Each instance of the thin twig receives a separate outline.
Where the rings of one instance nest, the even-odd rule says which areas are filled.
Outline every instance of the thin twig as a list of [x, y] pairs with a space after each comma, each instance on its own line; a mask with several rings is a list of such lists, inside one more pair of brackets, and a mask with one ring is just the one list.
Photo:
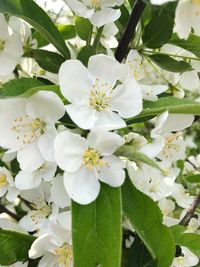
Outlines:
[[193, 217], [195, 213], [195, 211], [200, 203], [200, 191], [199, 193], [193, 202], [190, 208], [185, 215], [181, 220], [179, 223], [179, 225], [182, 225], [187, 226], [191, 218], [193, 218]]
[[2, 213], [6, 213], [7, 214], [11, 217], [17, 221], [18, 221], [22, 218], [16, 214], [15, 214], [6, 208], [4, 206], [0, 205], [0, 215]]
[[120, 63], [126, 55], [127, 55], [128, 51], [129, 44], [132, 38], [139, 20], [143, 12], [146, 5], [142, 0], [137, 0], [135, 5], [133, 9], [127, 24], [124, 32], [120, 41], [119, 40], [119, 44], [115, 53], [115, 57]]

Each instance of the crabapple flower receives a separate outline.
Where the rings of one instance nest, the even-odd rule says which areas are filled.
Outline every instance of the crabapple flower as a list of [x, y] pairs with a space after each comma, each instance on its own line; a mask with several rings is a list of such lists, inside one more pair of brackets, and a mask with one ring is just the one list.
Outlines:
[[112, 7], [119, 6], [125, 1], [123, 0], [94, 0], [65, 0], [65, 1], [72, 11], [77, 15], [81, 17], [88, 18], [93, 25], [99, 27], [100, 27], [111, 22], [115, 21], [120, 17], [121, 13], [119, 9], [115, 9]]
[[125, 177], [125, 173], [123, 169], [124, 165], [122, 161], [113, 154], [117, 149], [124, 144], [124, 139], [115, 133], [99, 130], [97, 131], [93, 131], [89, 133], [87, 139], [84, 138], [77, 134], [66, 131], [59, 133], [55, 139], [54, 148], [55, 146], [55, 155], [56, 161], [60, 168], [64, 170], [64, 185], [70, 197], [75, 201], [81, 204], [88, 204], [96, 199], [100, 191], [100, 181], [105, 183], [113, 187], [118, 187], [123, 184]]
[[56, 172], [57, 166], [57, 164], [53, 162], [44, 162], [44, 164], [36, 170], [32, 172], [24, 171], [23, 170], [18, 173], [15, 178], [15, 184], [17, 188], [21, 190], [32, 189], [38, 187], [42, 181], [42, 179], [47, 182], [48, 182], [54, 179], [53, 178]]
[[6, 199], [11, 202], [14, 201], [19, 194], [20, 192], [15, 186], [14, 181], [12, 175], [9, 170], [8, 170], [4, 167], [0, 167], [0, 197], [4, 196], [6, 193]]
[[58, 218], [47, 227], [44, 231], [33, 243], [29, 251], [29, 257], [33, 259], [42, 257], [39, 263], [38, 267], [47, 267], [45, 266], [54, 267], [72, 267], [72, 260], [73, 260], [72, 256], [71, 235], [71, 212], [64, 212], [59, 214]]
[[181, 247], [181, 255], [177, 257], [175, 257], [173, 262], [171, 266], [172, 267], [189, 267], [196, 266], [198, 264], [199, 260], [199, 258], [188, 249], [184, 247]]
[[179, 0], [178, 3], [176, 10], [175, 21], [175, 31], [176, 31], [180, 38], [187, 39], [193, 28], [195, 34], [200, 35], [200, 1], [198, 0]]
[[59, 73], [60, 86], [62, 94], [72, 103], [65, 107], [72, 120], [82, 129], [89, 129], [103, 127], [108, 130], [118, 129], [126, 126], [126, 124], [122, 118], [128, 118], [139, 114], [142, 110], [142, 94], [137, 82], [133, 79], [128, 79], [123, 83], [116, 85], [116, 84], [125, 74], [127, 70], [124, 66], [111, 57], [104, 55], [91, 56], [88, 63], [88, 70], [79, 60], [68, 60], [62, 64]]
[[173, 2], [177, 0], [151, 0], [151, 2], [150, 0], [151, 4], [156, 5], [162, 5], [169, 2]]
[[16, 66], [19, 62], [21, 57], [23, 54], [23, 50], [21, 40], [19, 35], [15, 33], [10, 34], [9, 30], [8, 25], [3, 14], [0, 13], [0, 26], [1, 30], [0, 35], [0, 75], [4, 76], [9, 74], [13, 72]]
[[116, 23], [110, 23], [106, 25], [105, 25], [103, 29], [102, 34], [100, 41], [101, 44], [106, 48], [116, 48], [118, 44], [118, 42], [116, 38], [115, 37], [115, 36], [118, 32], [119, 31], [116, 25], [114, 24]]
[[20, 164], [21, 169], [25, 171], [31, 172], [41, 167], [45, 161], [54, 161], [53, 148], [53, 142], [57, 132], [55, 126], [55, 122], [64, 115], [65, 111], [63, 103], [59, 97], [54, 92], [40, 91], [26, 99], [26, 98], [5, 99], [0, 101], [0, 145], [4, 148], [13, 151], [17, 151], [17, 158]]

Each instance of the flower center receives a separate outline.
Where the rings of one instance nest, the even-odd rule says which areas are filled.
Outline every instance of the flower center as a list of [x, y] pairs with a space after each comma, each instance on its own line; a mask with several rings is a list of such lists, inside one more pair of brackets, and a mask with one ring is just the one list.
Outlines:
[[99, 152], [94, 149], [90, 148], [88, 149], [84, 152], [83, 159], [83, 164], [90, 170], [94, 169], [92, 168], [97, 168], [97, 169], [103, 166], [105, 166], [108, 164], [103, 160], [102, 159], [102, 158]]
[[179, 152], [181, 149], [180, 145], [178, 144], [173, 143], [177, 141], [178, 141], [178, 140], [181, 135], [180, 133], [175, 133], [177, 134], [170, 134], [165, 140], [165, 145], [163, 149], [163, 154], [166, 158], [170, 158], [168, 157], [172, 156], [173, 151]]
[[0, 39], [0, 51], [3, 51], [5, 47], [5, 41]]
[[63, 246], [62, 246], [54, 250], [54, 254], [59, 257], [58, 258], [57, 262], [59, 265], [59, 267], [69, 267], [73, 257], [72, 256], [72, 251], [70, 246], [69, 245], [65, 245]]
[[13, 128], [12, 126], [11, 131], [15, 132], [17, 134], [17, 138], [18, 140], [21, 139], [24, 144], [26, 144], [30, 143], [38, 137], [43, 134], [46, 126], [46, 123], [42, 121], [38, 118], [34, 119], [29, 118], [27, 114], [26, 116], [17, 118], [14, 121]]
[[91, 3], [91, 7], [97, 10], [101, 8], [100, 1], [101, 0], [92, 0], [90, 1]]
[[46, 204], [44, 200], [40, 200], [39, 203], [35, 204], [31, 204], [31, 205], [33, 208], [33, 210], [31, 212], [31, 217], [34, 223], [36, 224], [40, 223], [38, 222], [44, 218], [47, 218], [52, 212], [52, 208]]
[[0, 176], [0, 188], [6, 185], [7, 183], [7, 179], [6, 175], [2, 174]]
[[200, 0], [192, 0], [192, 3], [195, 4], [200, 4]]
[[110, 107], [110, 101], [112, 100], [111, 96], [112, 92], [112, 88], [106, 83], [100, 83], [99, 79], [97, 78], [93, 86], [93, 88], [90, 92], [89, 102], [90, 106], [96, 110], [96, 111], [100, 112]]

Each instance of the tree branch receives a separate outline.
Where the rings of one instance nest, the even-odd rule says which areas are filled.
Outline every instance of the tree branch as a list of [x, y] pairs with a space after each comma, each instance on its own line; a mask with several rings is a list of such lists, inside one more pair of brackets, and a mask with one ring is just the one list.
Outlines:
[[194, 216], [195, 212], [195, 211], [200, 203], [200, 191], [199, 193], [192, 204], [192, 205], [185, 215], [179, 223], [179, 225], [182, 225], [187, 226], [191, 218]]
[[115, 54], [115, 58], [120, 62], [121, 62], [128, 52], [128, 47], [136, 28], [138, 22], [143, 12], [146, 5], [142, 0], [137, 0], [135, 5], [130, 16], [129, 20], [127, 24], [124, 32], [122, 36], [116, 51]]

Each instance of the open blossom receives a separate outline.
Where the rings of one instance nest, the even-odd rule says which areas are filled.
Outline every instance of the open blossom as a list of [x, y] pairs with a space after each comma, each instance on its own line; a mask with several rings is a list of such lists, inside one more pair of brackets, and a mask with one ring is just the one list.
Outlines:
[[27, 98], [14, 98], [2, 100], [0, 102], [0, 145], [4, 148], [14, 151], [18, 151], [17, 156], [21, 169], [25, 171], [31, 172], [37, 169], [43, 165], [45, 161], [54, 161], [53, 148], [53, 142], [57, 132], [55, 126], [55, 122], [65, 114], [64, 106], [60, 98], [54, 92], [40, 91], [26, 99]]
[[1, 27], [0, 36], [0, 75], [4, 76], [9, 74], [13, 72], [16, 66], [19, 62], [21, 57], [23, 54], [23, 50], [21, 40], [19, 35], [15, 33], [10, 34], [9, 29], [7, 23], [3, 14], [0, 13], [0, 29]]
[[86, 18], [88, 18], [93, 25], [96, 26], [100, 27], [116, 20], [120, 17], [121, 12], [117, 9], [115, 9], [112, 7], [119, 6], [125, 1], [123, 0], [94, 0], [65, 0], [65, 1], [71, 9], [77, 15]]
[[121, 186], [125, 178], [125, 174], [123, 169], [124, 165], [122, 161], [113, 154], [117, 149], [124, 144], [124, 140], [118, 135], [114, 133], [98, 130], [89, 133], [87, 139], [84, 138], [77, 134], [66, 131], [63, 132], [58, 135], [55, 140], [55, 155], [56, 161], [60, 168], [64, 170], [64, 185], [70, 197], [75, 201], [81, 204], [87, 204], [95, 200], [99, 194], [100, 188], [99, 180], [113, 187], [117, 187]]
[[63, 220], [65, 220], [65, 226], [61, 223], [55, 222], [50, 225], [47, 229], [46, 232], [39, 236], [33, 243], [29, 251], [29, 257], [33, 259], [41, 258], [39, 262], [38, 267], [73, 267], [72, 262], [73, 258], [72, 254], [71, 235], [71, 218], [70, 213], [65, 212]]
[[142, 95], [141, 90], [137, 83], [134, 79], [128, 79], [123, 83], [116, 85], [116, 84], [125, 74], [127, 70], [122, 64], [120, 64], [114, 59], [108, 56], [103, 55], [91, 56], [88, 63], [88, 70], [79, 60], [68, 60], [62, 64], [59, 73], [60, 84], [62, 93], [71, 104], [66, 106], [66, 110], [73, 121], [82, 129], [89, 129], [103, 127], [109, 130], [117, 129], [125, 127], [127, 125], [122, 118], [128, 118], [139, 114], [142, 110]]
[[171, 266], [172, 267], [189, 267], [196, 266], [198, 264], [199, 260], [199, 258], [188, 249], [185, 247], [181, 247], [181, 253], [180, 253], [181, 255], [177, 257], [175, 257], [173, 262]]

